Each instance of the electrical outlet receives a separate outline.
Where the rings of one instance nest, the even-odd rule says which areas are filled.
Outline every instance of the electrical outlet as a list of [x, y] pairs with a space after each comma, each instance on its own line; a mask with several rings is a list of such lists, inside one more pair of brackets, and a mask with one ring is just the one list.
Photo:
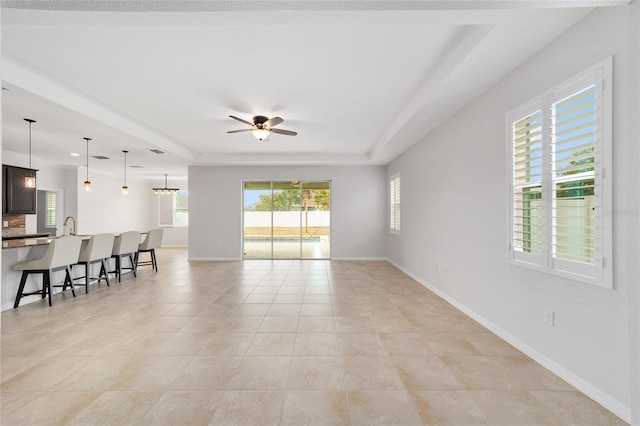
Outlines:
[[555, 325], [555, 312], [548, 309], [544, 309], [544, 317], [543, 319], [544, 323], [552, 327]]
[[3, 227], [8, 227], [8, 221], [3, 221]]

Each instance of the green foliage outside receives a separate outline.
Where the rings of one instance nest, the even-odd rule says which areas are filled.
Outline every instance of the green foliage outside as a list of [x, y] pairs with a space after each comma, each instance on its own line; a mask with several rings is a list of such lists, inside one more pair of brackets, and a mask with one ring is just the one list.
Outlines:
[[296, 189], [290, 190], [282, 190], [274, 191], [273, 196], [273, 206], [270, 194], [261, 194], [258, 201], [252, 205], [245, 208], [246, 211], [296, 211], [301, 209], [306, 211], [310, 210], [321, 210], [325, 211], [329, 210], [329, 190], [316, 190], [310, 189], [302, 191], [302, 201], [300, 195], [300, 191]]

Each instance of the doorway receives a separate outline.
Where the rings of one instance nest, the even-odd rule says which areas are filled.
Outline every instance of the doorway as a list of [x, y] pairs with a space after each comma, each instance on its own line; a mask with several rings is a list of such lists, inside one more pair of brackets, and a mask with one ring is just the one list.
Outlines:
[[57, 232], [58, 216], [60, 200], [59, 193], [55, 191], [37, 190], [36, 210], [37, 214], [37, 234], [48, 233], [52, 236], [56, 236]]
[[331, 188], [330, 181], [247, 181], [243, 182], [243, 259], [330, 259], [330, 200]]

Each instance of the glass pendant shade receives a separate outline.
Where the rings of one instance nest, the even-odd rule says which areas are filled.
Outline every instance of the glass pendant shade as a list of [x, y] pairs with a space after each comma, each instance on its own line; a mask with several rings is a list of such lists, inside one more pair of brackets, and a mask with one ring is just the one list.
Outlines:
[[36, 186], [36, 180], [35, 176], [26, 176], [25, 179], [25, 187], [28, 188], [35, 188]]

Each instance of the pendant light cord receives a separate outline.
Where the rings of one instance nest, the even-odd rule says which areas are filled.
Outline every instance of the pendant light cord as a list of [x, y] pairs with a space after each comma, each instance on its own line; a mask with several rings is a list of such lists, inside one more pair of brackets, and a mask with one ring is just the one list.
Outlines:
[[29, 167], [30, 173], [31, 175], [32, 165], [32, 123], [36, 122], [35, 120], [27, 118], [24, 118], [24, 121], [27, 121], [29, 124]]
[[32, 166], [32, 123], [33, 122], [29, 121], [29, 168], [31, 172]]
[[127, 184], [127, 175], [126, 171], [127, 163], [127, 155], [128, 151], [124, 150], [123, 149], [124, 157], [124, 185], [126, 188]]
[[89, 179], [88, 174], [89, 164], [89, 160], [88, 145], [90, 140], [93, 140], [90, 138], [86, 137], [82, 139], [85, 139], [86, 141], [86, 180], [88, 183]]

